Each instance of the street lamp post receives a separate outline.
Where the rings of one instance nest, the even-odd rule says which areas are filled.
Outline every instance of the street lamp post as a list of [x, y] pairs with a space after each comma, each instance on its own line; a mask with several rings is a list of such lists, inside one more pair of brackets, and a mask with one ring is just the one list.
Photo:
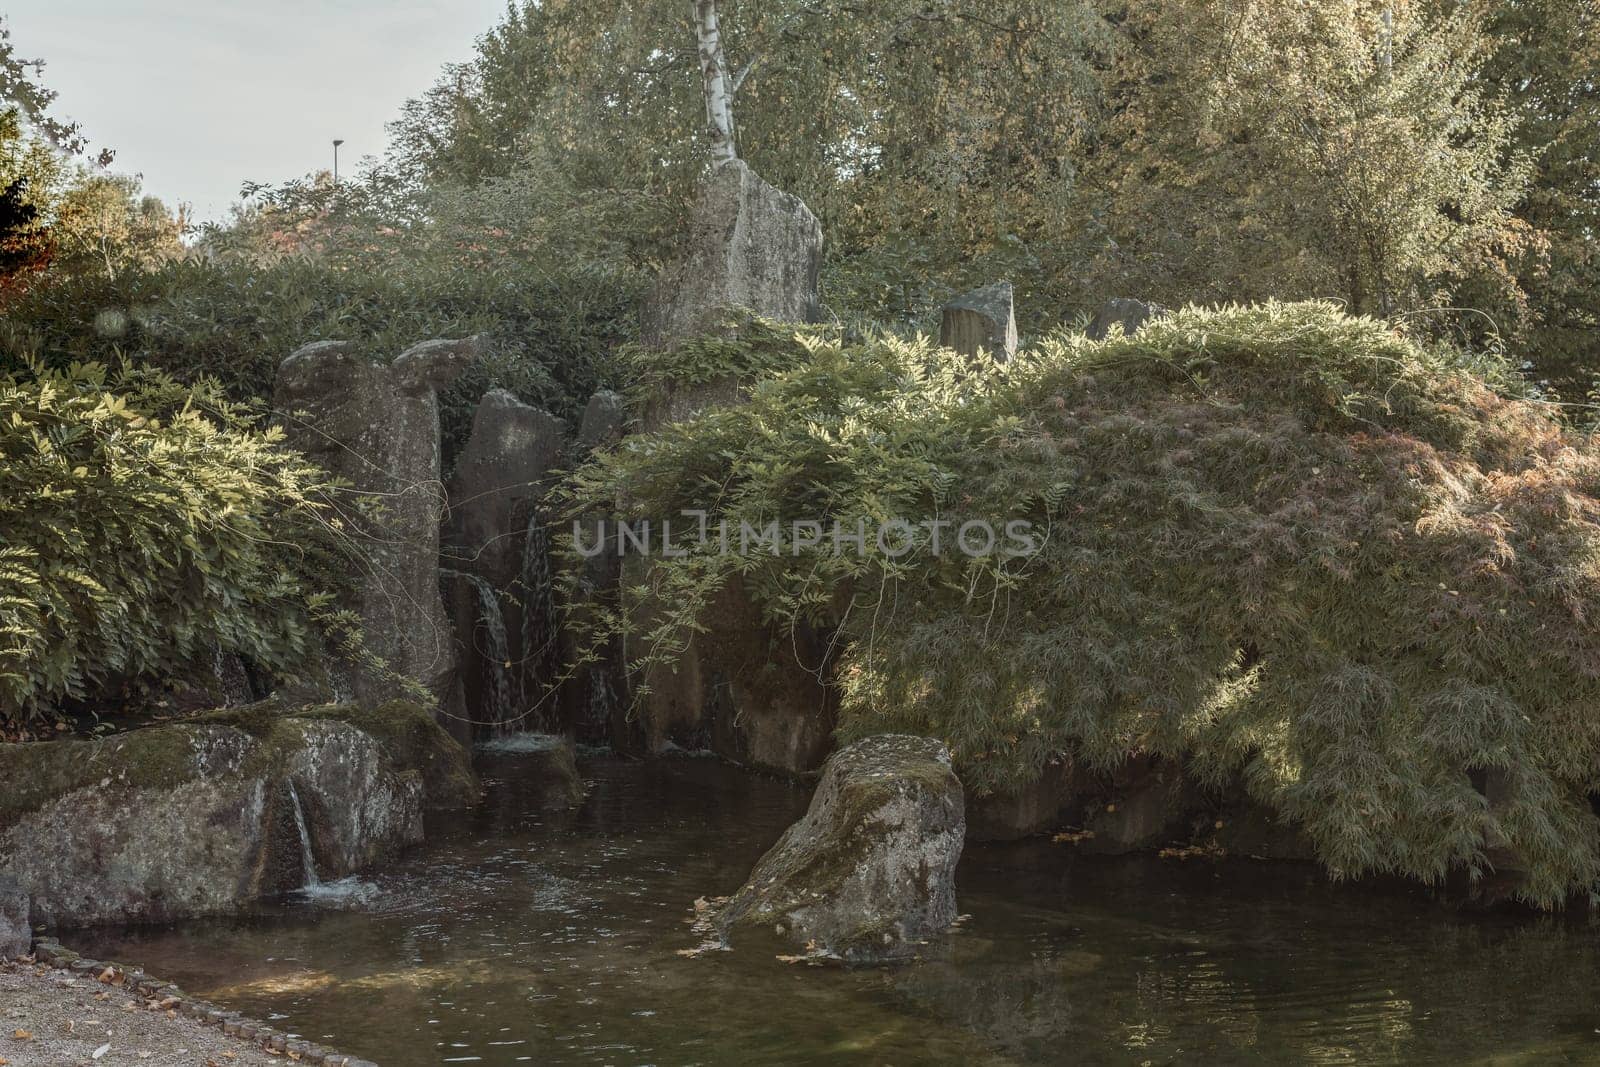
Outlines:
[[338, 182], [338, 151], [340, 146], [344, 143], [344, 139], [333, 139], [332, 143], [333, 147], [333, 184], [336, 189]]

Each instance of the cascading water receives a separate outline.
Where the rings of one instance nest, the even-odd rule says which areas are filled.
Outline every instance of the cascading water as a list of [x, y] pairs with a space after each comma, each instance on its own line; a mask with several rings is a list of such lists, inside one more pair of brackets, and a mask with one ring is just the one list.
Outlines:
[[305, 815], [297, 791], [291, 781], [287, 786], [296, 826], [299, 836], [302, 854], [304, 890], [313, 890], [320, 887], [321, 883], [317, 872]]
[[591, 665], [588, 672], [589, 682], [589, 691], [586, 709], [587, 728], [597, 737], [604, 737], [616, 711], [618, 699], [607, 663], [602, 662]]
[[[545, 695], [544, 686], [556, 676], [559, 658], [558, 632], [548, 534], [538, 510], [534, 507], [531, 511], [525, 534], [519, 582], [522, 601], [521, 647], [523, 668], [520, 674], [520, 690], [523, 708], [538, 707]], [[553, 716], [546, 714], [539, 717], [546, 726]], [[536, 728], [537, 723], [525, 728]]]
[[444, 577], [467, 582], [474, 590], [476, 609], [471, 644], [483, 663], [485, 687], [485, 707], [478, 709], [475, 717], [493, 724], [496, 731], [503, 733], [520, 728], [520, 719], [515, 700], [516, 695], [510, 665], [512, 658], [508, 634], [498, 594], [486, 578], [469, 572], [442, 567], [440, 572]]

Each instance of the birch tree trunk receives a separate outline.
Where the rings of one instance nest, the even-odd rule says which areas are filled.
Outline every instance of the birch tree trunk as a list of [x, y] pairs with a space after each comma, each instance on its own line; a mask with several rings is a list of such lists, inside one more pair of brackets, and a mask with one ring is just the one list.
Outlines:
[[720, 36], [716, 0], [694, 0], [699, 58], [703, 82], [713, 162], [718, 165], [737, 159], [732, 110], [732, 89]]

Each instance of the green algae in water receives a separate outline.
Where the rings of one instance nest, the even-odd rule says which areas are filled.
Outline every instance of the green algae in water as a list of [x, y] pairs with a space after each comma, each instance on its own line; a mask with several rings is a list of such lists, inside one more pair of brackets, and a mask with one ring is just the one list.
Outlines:
[[787, 966], [754, 942], [687, 960], [677, 953], [698, 943], [688, 924], [695, 897], [730, 893], [808, 801], [804, 788], [744, 774], [713, 760], [584, 761], [592, 795], [579, 813], [544, 814], [515, 754], [483, 760], [490, 801], [475, 814], [434, 819], [426, 848], [350, 897], [289, 904], [249, 919], [67, 937], [89, 954], [143, 964], [191, 992], [390, 1067], [428, 1064], [1061, 1063], [1549, 1063], [1599, 1059], [1600, 936], [1581, 918], [1447, 912], [1418, 892], [1329, 886], [1315, 868], [1276, 864], [1075, 856], [1069, 847], [1038, 841], [970, 848], [958, 876], [961, 907], [972, 918], [929, 960], [890, 972]]

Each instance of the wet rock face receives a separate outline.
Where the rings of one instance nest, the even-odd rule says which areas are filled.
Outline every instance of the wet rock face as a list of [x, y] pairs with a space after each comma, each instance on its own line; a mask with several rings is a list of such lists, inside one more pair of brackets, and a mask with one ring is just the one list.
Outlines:
[[[477, 339], [428, 341], [413, 347], [387, 365], [367, 360], [343, 342], [318, 342], [301, 347], [280, 365], [274, 403], [289, 443], [384, 509], [355, 525], [368, 568], [357, 602], [367, 648], [384, 659], [393, 672], [428, 686], [440, 700], [449, 702], [454, 686], [453, 643], [438, 589], [439, 530], [444, 504], [436, 391], [452, 382], [477, 355]], [[336, 694], [373, 702], [396, 694], [394, 680], [349, 666], [334, 678]]]
[[1002, 281], [963, 294], [943, 306], [941, 319], [940, 344], [968, 356], [975, 356], [981, 348], [997, 361], [1004, 362], [1014, 356], [1018, 345], [1018, 336], [1014, 313], [1014, 293], [1011, 283]]
[[1104, 340], [1115, 326], [1120, 325], [1125, 336], [1133, 336], [1145, 322], [1166, 313], [1166, 309], [1160, 305], [1127, 298], [1112, 298], [1104, 303], [1098, 311], [1087, 330], [1087, 336], [1094, 340]]
[[1088, 786], [1087, 776], [1069, 759], [1061, 759], [1043, 768], [1038, 779], [1010, 792], [970, 798], [968, 805], [967, 836], [970, 841], [1010, 841], [1057, 828], [1063, 815]]
[[[388, 705], [380, 733], [337, 719], [337, 709], [318, 709], [302, 718], [253, 709], [185, 724], [148, 728], [98, 741], [62, 741], [10, 746], [0, 755], [0, 770], [13, 789], [0, 804], [0, 864], [33, 900], [34, 921], [64, 925], [156, 921], [238, 912], [256, 900], [300, 888], [315, 876], [333, 880], [384, 862], [421, 840], [424, 805], [461, 801], [448, 769], [463, 773], [467, 758], [418, 706]], [[308, 847], [315, 870], [305, 870]]]
[[705, 333], [712, 328], [725, 308], [742, 308], [781, 322], [809, 322], [819, 318], [818, 285], [822, 244], [821, 225], [803, 201], [766, 183], [740, 160], [723, 164], [711, 174], [697, 202], [683, 256], [664, 272], [646, 307], [643, 332], [648, 343], [662, 345]]
[[475, 413], [471, 433], [451, 477], [442, 559], [449, 572], [446, 591], [467, 707], [474, 721], [511, 722], [521, 730], [537, 724], [517, 719], [539, 706], [544, 686], [556, 679], [559, 655], [544, 497], [568, 447], [565, 422], [520, 401], [504, 390], [493, 390], [482, 398]]
[[29, 954], [32, 943], [31, 914], [29, 896], [15, 881], [0, 875], [0, 960], [12, 959]]
[[560, 466], [566, 442], [566, 426], [562, 420], [521, 402], [505, 390], [487, 392], [476, 409], [470, 436], [455, 466], [449, 486], [449, 517], [445, 558], [460, 569], [486, 577], [498, 588], [505, 588], [518, 576], [522, 561], [522, 541], [531, 512], [546, 491], [551, 472]]
[[957, 916], [953, 876], [965, 833], [963, 790], [951, 769], [948, 751], [936, 740], [903, 735], [881, 735], [856, 742], [831, 756], [806, 815], [759, 861], [749, 880], [720, 911], [713, 923], [725, 939], [739, 928], [772, 927], [800, 946], [810, 946], [855, 963], [885, 962], [912, 957], [922, 943], [946, 930]]
[[672, 745], [711, 750], [736, 764], [785, 775], [805, 775], [822, 766], [832, 748], [838, 709], [838, 688], [827, 683], [831, 674], [833, 645], [827, 635], [802, 625], [792, 632], [766, 624], [756, 603], [736, 575], [713, 599], [704, 616], [709, 632], [693, 636], [686, 651], [671, 664], [650, 666], [646, 676], [650, 689], [637, 722], [635, 744], [654, 754]]

